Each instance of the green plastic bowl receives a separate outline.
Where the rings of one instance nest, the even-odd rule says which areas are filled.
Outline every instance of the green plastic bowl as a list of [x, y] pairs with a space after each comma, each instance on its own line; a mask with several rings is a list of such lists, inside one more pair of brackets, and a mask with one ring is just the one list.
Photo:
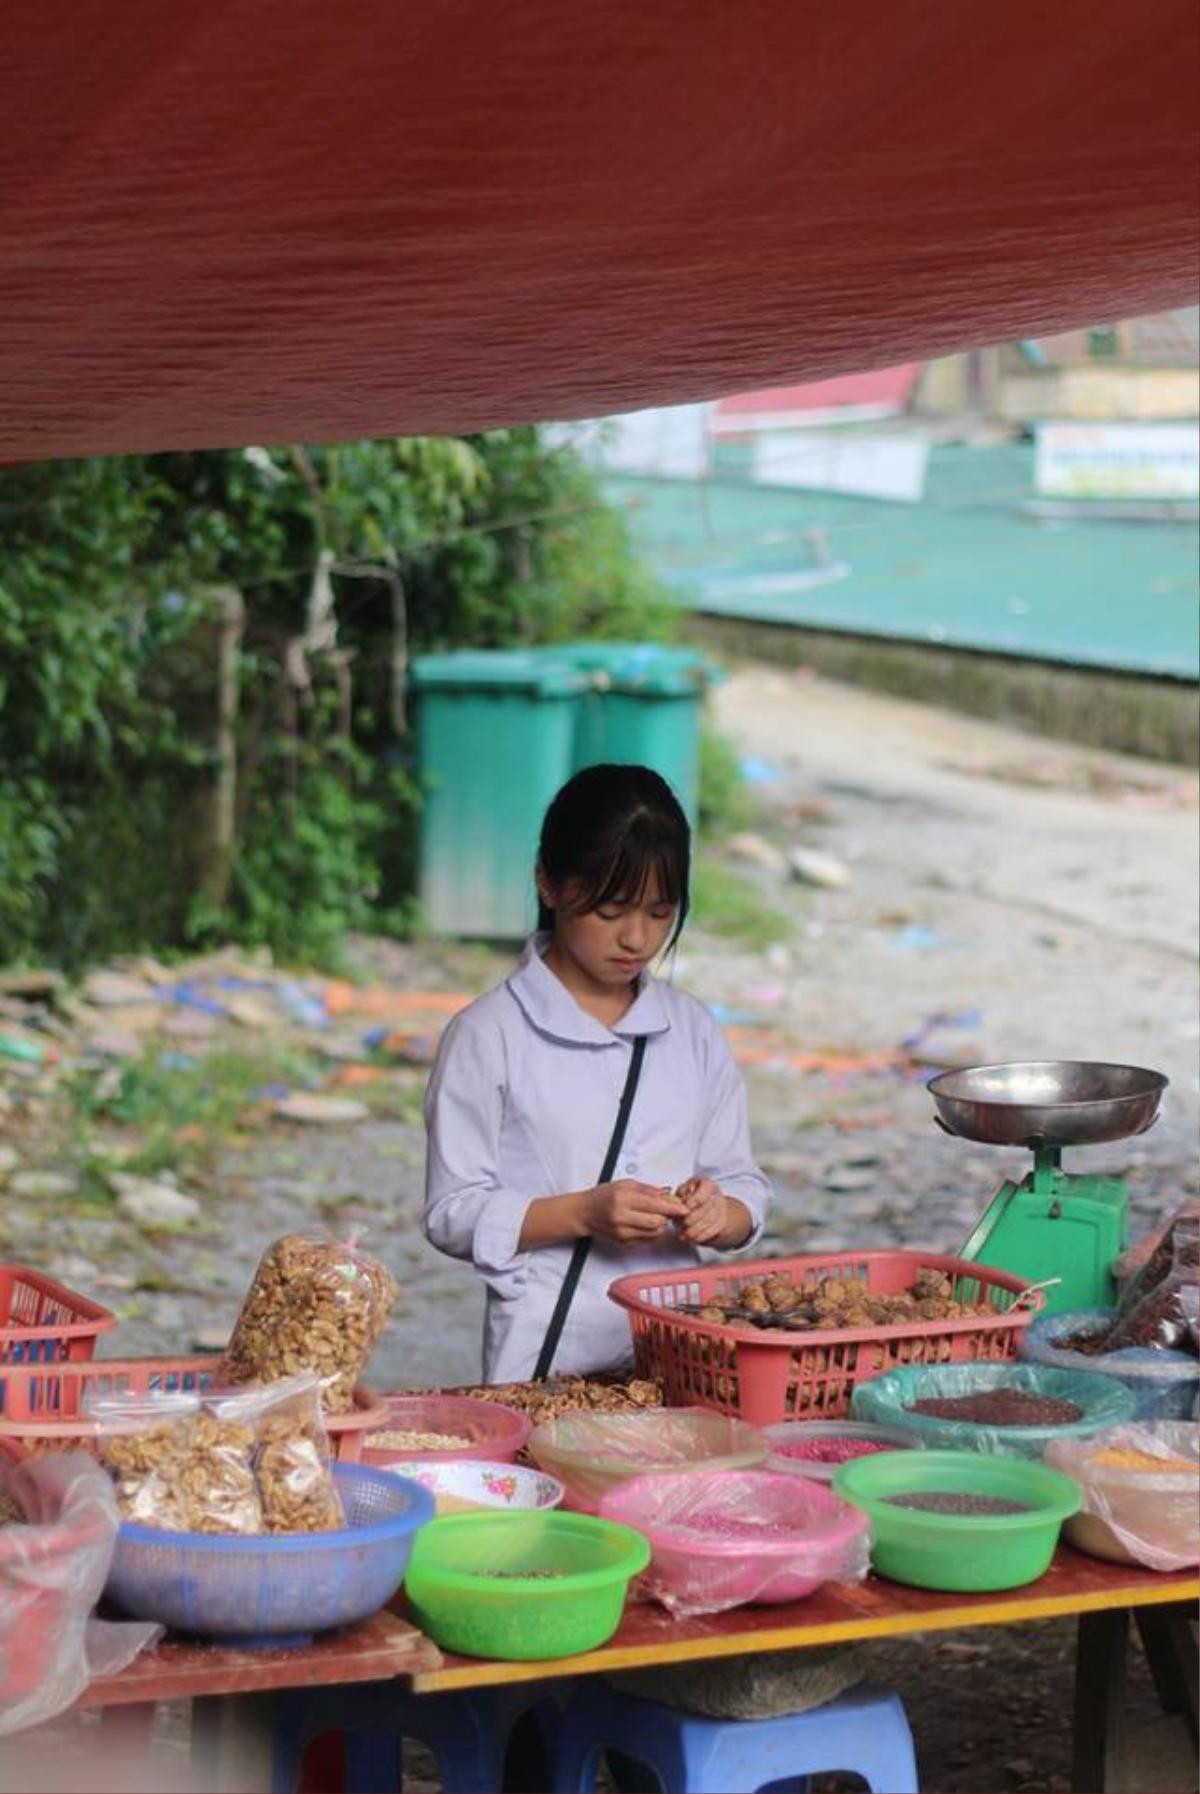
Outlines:
[[[840, 1468], [833, 1479], [833, 1492], [867, 1514], [872, 1528], [872, 1566], [881, 1576], [906, 1585], [955, 1592], [981, 1592], [1020, 1587], [1039, 1578], [1049, 1568], [1063, 1522], [1080, 1509], [1081, 1491], [1070, 1478], [1044, 1465], [1014, 1458], [930, 1450], [888, 1453], [851, 1461]], [[999, 1515], [946, 1515], [888, 1505], [887, 1496], [935, 1491], [1000, 1497], [1028, 1504], [1030, 1512]]]
[[629, 1527], [590, 1516], [552, 1510], [548, 1512], [458, 1514], [437, 1519], [419, 1532], [404, 1585], [418, 1624], [440, 1646], [463, 1655], [490, 1659], [539, 1660], [572, 1655], [598, 1648], [612, 1636], [620, 1622], [630, 1580], [648, 1566], [651, 1548], [642, 1535]]

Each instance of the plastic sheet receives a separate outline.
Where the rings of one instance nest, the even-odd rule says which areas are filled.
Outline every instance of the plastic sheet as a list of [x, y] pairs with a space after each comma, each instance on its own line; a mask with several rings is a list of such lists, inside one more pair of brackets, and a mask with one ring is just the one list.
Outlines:
[[826, 1487], [767, 1472], [751, 1470], [637, 1477], [610, 1492], [599, 1505], [602, 1517], [632, 1526], [650, 1542], [653, 1556], [641, 1580], [641, 1589], [679, 1617], [718, 1612], [749, 1604], [772, 1604], [799, 1600], [826, 1582], [864, 1580], [870, 1563], [869, 1524], [865, 1515], [838, 1499]]
[[1083, 1490], [1084, 1510], [1067, 1523], [1067, 1539], [1080, 1549], [1115, 1561], [1131, 1561], [1161, 1572], [1181, 1570], [1200, 1562], [1200, 1426], [1186, 1422], [1154, 1422], [1111, 1429], [1086, 1440], [1053, 1440], [1046, 1449], [1045, 1462], [1071, 1476]]
[[[1024, 1361], [1068, 1371], [1080, 1371], [1113, 1377], [1129, 1390], [1135, 1401], [1134, 1419], [1191, 1419], [1200, 1385], [1200, 1364], [1191, 1352], [1131, 1347], [1115, 1351], [1097, 1348], [1111, 1335], [1117, 1312], [1115, 1308], [1090, 1308], [1041, 1316], [1035, 1319], [1021, 1340], [1020, 1357]], [[1090, 1350], [1070, 1349], [1064, 1342], [1084, 1338], [1097, 1349]], [[1185, 1296], [1197, 1294], [1194, 1290], [1182, 1292]]]
[[87, 1453], [52, 1454], [17, 1465], [0, 1460], [0, 1495], [10, 1495], [27, 1520], [0, 1526], [0, 1736], [47, 1721], [79, 1699], [93, 1674], [114, 1674], [163, 1633], [160, 1625], [98, 1621], [90, 1617], [108, 1574], [119, 1522], [114, 1492], [107, 1476]]
[[1177, 1215], [1138, 1273], [1130, 1281], [1121, 1296], [1116, 1321], [1107, 1343], [1110, 1350], [1138, 1347], [1163, 1350], [1196, 1349], [1197, 1329], [1196, 1285], [1200, 1266], [1200, 1219], [1189, 1210]]
[[[1088, 1437], [1100, 1430], [1132, 1421], [1135, 1399], [1121, 1383], [1092, 1371], [1076, 1372], [1045, 1367], [1039, 1364], [1009, 1362], [998, 1364], [958, 1364], [912, 1367], [890, 1372], [857, 1387], [850, 1408], [854, 1419], [902, 1429], [930, 1448], [967, 1450], [1040, 1458], [1050, 1440], [1057, 1437]], [[1031, 1397], [1070, 1403], [1080, 1410], [1079, 1417], [1069, 1420], [1050, 1419], [1012, 1424], [942, 1417], [914, 1411], [911, 1404], [930, 1398], [978, 1397], [1007, 1389]]]
[[745, 1422], [698, 1407], [619, 1414], [571, 1413], [543, 1423], [531, 1433], [528, 1448], [539, 1467], [560, 1479], [567, 1489], [566, 1506], [591, 1510], [611, 1488], [638, 1475], [692, 1471], [708, 1473], [749, 1467], [765, 1460], [768, 1447], [763, 1434]]
[[323, 1379], [325, 1407], [334, 1414], [352, 1409], [354, 1387], [383, 1330], [398, 1288], [381, 1261], [357, 1249], [353, 1241], [340, 1242], [326, 1236], [297, 1233], [281, 1237], [264, 1253], [239, 1314], [224, 1361], [225, 1374], [231, 1383], [267, 1383], [291, 1374], [312, 1370]]

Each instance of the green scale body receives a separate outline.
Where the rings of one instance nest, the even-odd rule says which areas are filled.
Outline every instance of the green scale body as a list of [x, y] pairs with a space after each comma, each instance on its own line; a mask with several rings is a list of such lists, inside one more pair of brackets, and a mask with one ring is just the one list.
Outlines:
[[961, 1257], [1013, 1274], [1031, 1283], [1053, 1278], [1061, 1280], [1045, 1291], [1045, 1313], [1113, 1305], [1117, 1299], [1112, 1264], [1128, 1242], [1128, 1191], [1120, 1179], [1093, 1175], [1070, 1175], [1061, 1170], [1061, 1148], [1037, 1147], [1034, 1170], [1019, 1183], [1004, 1183], [962, 1249]]

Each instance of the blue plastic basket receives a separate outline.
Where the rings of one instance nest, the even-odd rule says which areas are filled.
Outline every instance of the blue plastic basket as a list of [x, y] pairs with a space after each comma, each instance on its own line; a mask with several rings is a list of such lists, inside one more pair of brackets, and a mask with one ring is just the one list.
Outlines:
[[1187, 1420], [1193, 1418], [1200, 1386], [1200, 1365], [1194, 1355], [1176, 1350], [1131, 1347], [1099, 1356], [1066, 1349], [1060, 1342], [1077, 1336], [1106, 1333], [1116, 1319], [1116, 1308], [1087, 1308], [1035, 1318], [1022, 1340], [1018, 1354], [1025, 1361], [1063, 1370], [1078, 1370], [1114, 1378], [1129, 1390], [1135, 1401], [1135, 1420]]
[[333, 1472], [346, 1514], [348, 1527], [336, 1532], [250, 1536], [172, 1532], [134, 1523], [121, 1524], [105, 1594], [127, 1614], [242, 1648], [277, 1647], [308, 1642], [315, 1633], [353, 1623], [379, 1610], [403, 1581], [415, 1534], [434, 1515], [434, 1495], [417, 1483], [382, 1469], [338, 1464]]

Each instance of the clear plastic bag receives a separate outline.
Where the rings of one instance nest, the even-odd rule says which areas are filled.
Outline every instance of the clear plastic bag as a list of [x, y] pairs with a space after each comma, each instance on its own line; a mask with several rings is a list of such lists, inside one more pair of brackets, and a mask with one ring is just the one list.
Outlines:
[[224, 1374], [232, 1384], [265, 1383], [308, 1370], [322, 1378], [324, 1404], [329, 1413], [347, 1413], [353, 1406], [353, 1389], [382, 1333], [398, 1287], [380, 1260], [326, 1236], [296, 1233], [280, 1237], [263, 1255], [239, 1314], [224, 1361]]
[[772, 1604], [800, 1600], [828, 1581], [855, 1582], [865, 1578], [871, 1561], [868, 1517], [839, 1499], [825, 1486], [761, 1470], [636, 1477], [610, 1492], [600, 1504], [601, 1516], [632, 1526], [648, 1539], [654, 1555], [640, 1581], [641, 1590], [679, 1617], [718, 1612], [748, 1604]]
[[77, 1701], [93, 1674], [115, 1674], [162, 1634], [163, 1627], [145, 1623], [113, 1623], [90, 1618], [109, 1572], [119, 1520], [114, 1493], [106, 1473], [88, 1453], [53, 1454], [14, 1465], [0, 1459], [0, 1495], [10, 1498], [24, 1518], [0, 1526], [0, 1735], [8, 1735], [52, 1718]]
[[255, 1429], [241, 1418], [221, 1415], [195, 1394], [166, 1394], [101, 1400], [90, 1410], [101, 1435], [103, 1461], [114, 1481], [121, 1518], [165, 1530], [250, 1535], [263, 1531], [263, 1519], [254, 1467]]
[[1065, 1523], [1067, 1540], [1081, 1550], [1115, 1561], [1134, 1562], [1160, 1572], [1176, 1571], [1200, 1563], [1200, 1427], [1190, 1422], [1150, 1422], [1115, 1428], [1085, 1440], [1054, 1440], [1046, 1447], [1045, 1462], [1071, 1476], [1080, 1486], [1084, 1500], [1083, 1510]]
[[322, 1416], [320, 1380], [309, 1373], [210, 1400], [212, 1413], [221, 1424], [239, 1428], [251, 1436], [256, 1497], [260, 1508], [258, 1532], [287, 1533], [340, 1530], [347, 1524], [332, 1473], [330, 1447]]
[[723, 1469], [746, 1468], [764, 1461], [768, 1448], [764, 1434], [741, 1420], [699, 1407], [610, 1414], [575, 1411], [541, 1423], [531, 1435], [527, 1446], [536, 1463], [567, 1486], [567, 1505], [591, 1511], [610, 1489], [636, 1475], [687, 1470], [708, 1473]]
[[163, 1530], [252, 1536], [267, 1533], [341, 1530], [346, 1521], [331, 1470], [329, 1442], [322, 1415], [320, 1378], [310, 1372], [265, 1385], [205, 1394], [165, 1394], [98, 1401], [90, 1412], [101, 1437], [102, 1459], [114, 1481], [121, 1518]]
[[1168, 1350], [1195, 1349], [1197, 1316], [1196, 1287], [1200, 1264], [1200, 1220], [1190, 1211], [1177, 1215], [1136, 1276], [1131, 1279], [1122, 1295], [1115, 1324], [1105, 1344], [1108, 1351], [1137, 1347]]

